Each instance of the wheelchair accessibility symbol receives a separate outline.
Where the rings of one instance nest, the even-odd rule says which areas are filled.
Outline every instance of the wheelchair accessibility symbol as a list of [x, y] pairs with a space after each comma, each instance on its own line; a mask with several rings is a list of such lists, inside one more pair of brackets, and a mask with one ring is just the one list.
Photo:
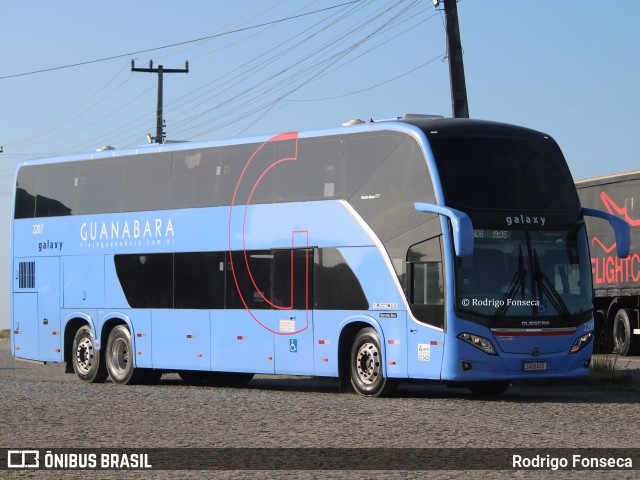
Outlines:
[[289, 351], [292, 353], [297, 353], [298, 349], [297, 348], [297, 339], [290, 339], [289, 347]]

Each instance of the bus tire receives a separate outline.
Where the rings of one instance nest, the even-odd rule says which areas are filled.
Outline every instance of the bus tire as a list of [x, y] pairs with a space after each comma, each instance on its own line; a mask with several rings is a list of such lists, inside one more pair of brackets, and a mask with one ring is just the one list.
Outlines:
[[75, 335], [72, 346], [72, 362], [73, 370], [80, 379], [88, 383], [100, 383], [105, 381], [108, 375], [103, 358], [100, 351], [95, 349], [93, 333], [88, 325], [84, 325], [78, 329]]
[[468, 384], [468, 387], [471, 392], [477, 395], [486, 396], [495, 396], [500, 395], [506, 391], [510, 387], [511, 382], [507, 381], [480, 381]]
[[352, 345], [350, 359], [350, 371], [351, 383], [355, 391], [361, 395], [375, 397], [387, 395], [397, 386], [395, 381], [384, 376], [383, 369], [383, 358], [381, 346], [378, 334], [374, 328], [370, 327], [366, 327], [359, 331], [355, 337]]
[[114, 383], [121, 384], [132, 384], [139, 383], [142, 379], [145, 372], [141, 369], [134, 368], [133, 350], [130, 332], [126, 326], [121, 324], [113, 328], [110, 333], [108, 339], [105, 354], [105, 360], [106, 368], [111, 379]]
[[633, 311], [629, 309], [620, 309], [616, 314], [613, 324], [613, 330], [614, 352], [621, 356], [626, 356], [635, 354], [637, 350], [637, 342], [633, 337], [631, 321]]

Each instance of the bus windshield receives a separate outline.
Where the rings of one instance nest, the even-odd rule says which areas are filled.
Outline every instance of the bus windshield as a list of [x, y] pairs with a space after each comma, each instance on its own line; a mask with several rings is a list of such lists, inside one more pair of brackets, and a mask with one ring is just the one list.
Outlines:
[[[463, 316], [496, 326], [519, 320], [521, 326], [577, 324], [584, 320], [584, 315], [591, 311], [592, 300], [591, 279], [587, 239], [584, 226], [575, 229], [555, 231], [538, 231], [481, 229], [474, 230], [475, 248], [472, 256], [458, 258], [456, 264], [456, 308]], [[537, 323], [532, 317], [542, 321]]]

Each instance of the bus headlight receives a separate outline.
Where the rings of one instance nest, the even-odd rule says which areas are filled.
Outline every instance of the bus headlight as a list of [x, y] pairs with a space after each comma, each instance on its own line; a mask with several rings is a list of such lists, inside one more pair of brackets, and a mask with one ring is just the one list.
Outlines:
[[458, 338], [474, 346], [488, 354], [493, 355], [497, 355], [497, 352], [494, 347], [491, 341], [486, 338], [479, 336], [467, 333], [461, 333]]
[[570, 351], [570, 355], [578, 352], [585, 348], [594, 338], [594, 334], [592, 331], [578, 338], [574, 343]]

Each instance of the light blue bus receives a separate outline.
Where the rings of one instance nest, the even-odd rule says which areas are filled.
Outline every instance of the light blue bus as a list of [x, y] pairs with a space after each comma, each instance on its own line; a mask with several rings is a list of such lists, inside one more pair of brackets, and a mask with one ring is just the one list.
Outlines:
[[569, 169], [556, 143], [547, 135], [521, 127], [485, 121], [406, 116], [395, 120], [361, 123], [342, 128], [218, 142], [168, 144], [24, 162], [17, 167], [11, 227], [11, 344], [14, 357], [42, 362], [63, 362], [85, 382], [111, 381], [122, 384], [156, 382], [164, 372], [178, 372], [185, 381], [204, 383], [240, 383], [250, 381], [255, 373], [337, 377], [365, 397], [387, 394], [400, 381], [415, 379], [439, 380], [486, 394], [502, 393], [513, 380], [582, 376], [588, 373], [592, 351], [593, 327], [591, 269], [584, 215], [595, 215], [609, 220], [617, 234], [618, 255], [629, 253], [629, 225], [607, 214], [581, 207]]

